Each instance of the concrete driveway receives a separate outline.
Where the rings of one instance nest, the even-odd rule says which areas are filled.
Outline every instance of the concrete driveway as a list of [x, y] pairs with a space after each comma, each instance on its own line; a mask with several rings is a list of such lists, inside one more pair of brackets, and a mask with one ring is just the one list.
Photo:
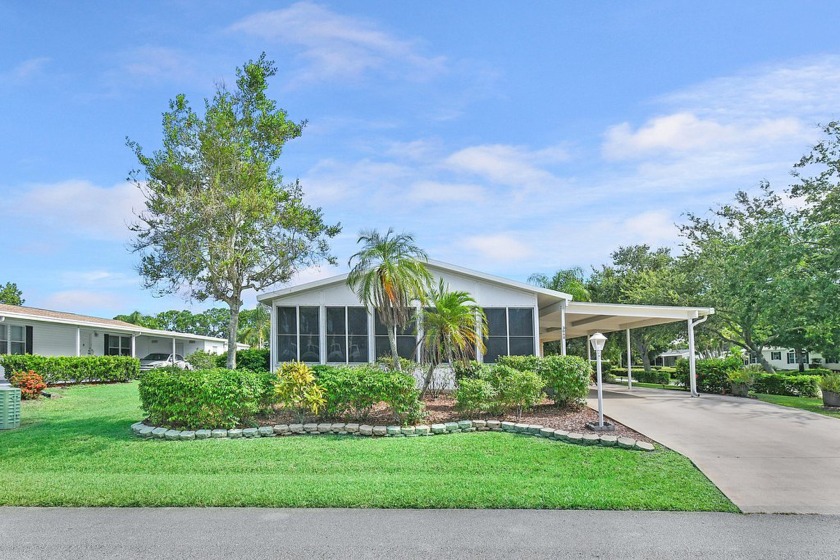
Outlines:
[[[743, 512], [840, 514], [840, 420], [805, 411], [744, 398], [710, 395], [693, 398], [681, 391], [618, 387], [607, 384], [604, 391], [604, 414], [689, 457]], [[594, 389], [588, 401], [589, 407], [598, 408]]]

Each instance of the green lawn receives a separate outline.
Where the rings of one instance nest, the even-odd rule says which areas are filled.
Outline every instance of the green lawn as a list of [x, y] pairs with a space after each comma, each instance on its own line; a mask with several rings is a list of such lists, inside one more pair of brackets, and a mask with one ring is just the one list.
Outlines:
[[212, 440], [177, 442], [138, 439], [130, 434], [130, 424], [140, 419], [136, 383], [68, 388], [62, 399], [23, 403], [23, 426], [17, 430], [0, 432], [0, 505], [77, 506], [236, 506], [442, 508], [571, 508], [738, 511], [684, 456], [666, 450], [647, 453], [600, 447], [585, 447], [504, 433], [475, 433], [416, 438], [360, 438], [336, 436], [277, 437], [252, 440]]
[[760, 400], [771, 403], [805, 410], [837, 418], [840, 418], [840, 410], [836, 409], [828, 409], [824, 408], [822, 398], [795, 397], [791, 396], [785, 396], [765, 394], [757, 394], [753, 395]]

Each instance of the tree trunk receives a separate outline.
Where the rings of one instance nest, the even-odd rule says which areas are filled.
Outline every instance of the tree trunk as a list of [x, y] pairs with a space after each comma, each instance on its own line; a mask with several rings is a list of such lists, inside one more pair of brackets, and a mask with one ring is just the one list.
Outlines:
[[648, 351], [646, 346], [644, 343], [637, 341], [636, 346], [642, 360], [642, 362], [645, 372], [651, 372], [651, 365]]
[[798, 365], [798, 369], [800, 373], [804, 373], [805, 371], [804, 357], [804, 353], [801, 348], [796, 348], [795, 353], [796, 361]]
[[388, 332], [389, 344], [392, 352], [393, 368], [397, 371], [401, 371], [401, 365], [399, 356], [397, 348], [396, 333], [394, 326], [388, 326]]
[[748, 346], [748, 350], [752, 355], [756, 357], [759, 363], [762, 367], [767, 373], [774, 373], [775, 371], [773, 367], [766, 359], [763, 354], [763, 347], [758, 347], [750, 341], [747, 341]]
[[241, 300], [236, 294], [233, 299], [231, 300], [237, 303], [229, 303], [230, 311], [230, 320], [228, 330], [227, 369], [235, 369], [236, 365], [237, 338], [238, 326], [241, 304]]
[[428, 389], [431, 383], [436, 365], [432, 359], [429, 368], [425, 377], [421, 393], [421, 399], [425, 396]]

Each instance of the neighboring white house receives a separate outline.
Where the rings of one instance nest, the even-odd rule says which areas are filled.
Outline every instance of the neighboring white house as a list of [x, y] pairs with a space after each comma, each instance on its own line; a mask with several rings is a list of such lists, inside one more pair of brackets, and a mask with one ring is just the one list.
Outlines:
[[[227, 351], [227, 341], [219, 338], [145, 328], [121, 321], [28, 307], [0, 304], [0, 354], [34, 354], [46, 356], [122, 355], [141, 358], [152, 353], [178, 354], [186, 356], [198, 350], [220, 355]], [[238, 345], [240, 349], [248, 345]]]
[[[798, 370], [799, 367], [795, 350], [786, 348], [776, 347], [762, 349], [762, 355], [775, 370]], [[822, 367], [834, 370], [840, 370], [840, 363], [826, 360], [820, 353], [814, 352], [805, 352], [802, 358], [805, 368], [809, 369], [811, 365]], [[744, 356], [745, 364], [752, 364], [759, 363], [758, 359], [755, 355]]]
[[[680, 321], [686, 324], [689, 341], [693, 345], [693, 327], [715, 311], [708, 308], [605, 304], [572, 301], [572, 297], [567, 294], [489, 275], [438, 261], [429, 261], [428, 267], [437, 282], [440, 278], [453, 290], [468, 291], [486, 314], [490, 336], [485, 340], [486, 350], [483, 354], [476, 349], [477, 359], [485, 363], [493, 363], [499, 355], [541, 355], [543, 343], [561, 340], [564, 354], [566, 339], [625, 330], [629, 341], [630, 329]], [[298, 360], [313, 363], [354, 363], [373, 362], [379, 356], [390, 354], [387, 331], [374, 313], [369, 313], [346, 283], [347, 274], [258, 295], [257, 300], [271, 308], [271, 332], [270, 343], [272, 368], [285, 361]], [[414, 353], [422, 334], [415, 328], [397, 333], [398, 352], [405, 358], [416, 359]]]

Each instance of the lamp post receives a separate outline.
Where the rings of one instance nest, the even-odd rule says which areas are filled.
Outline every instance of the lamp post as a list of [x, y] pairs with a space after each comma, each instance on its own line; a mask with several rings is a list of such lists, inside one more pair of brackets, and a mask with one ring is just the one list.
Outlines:
[[604, 430], [603, 411], [602, 382], [602, 371], [601, 354], [607, 340], [607, 339], [602, 333], [596, 333], [590, 336], [590, 343], [596, 354], [597, 395], [598, 399], [598, 427], [600, 430]]

